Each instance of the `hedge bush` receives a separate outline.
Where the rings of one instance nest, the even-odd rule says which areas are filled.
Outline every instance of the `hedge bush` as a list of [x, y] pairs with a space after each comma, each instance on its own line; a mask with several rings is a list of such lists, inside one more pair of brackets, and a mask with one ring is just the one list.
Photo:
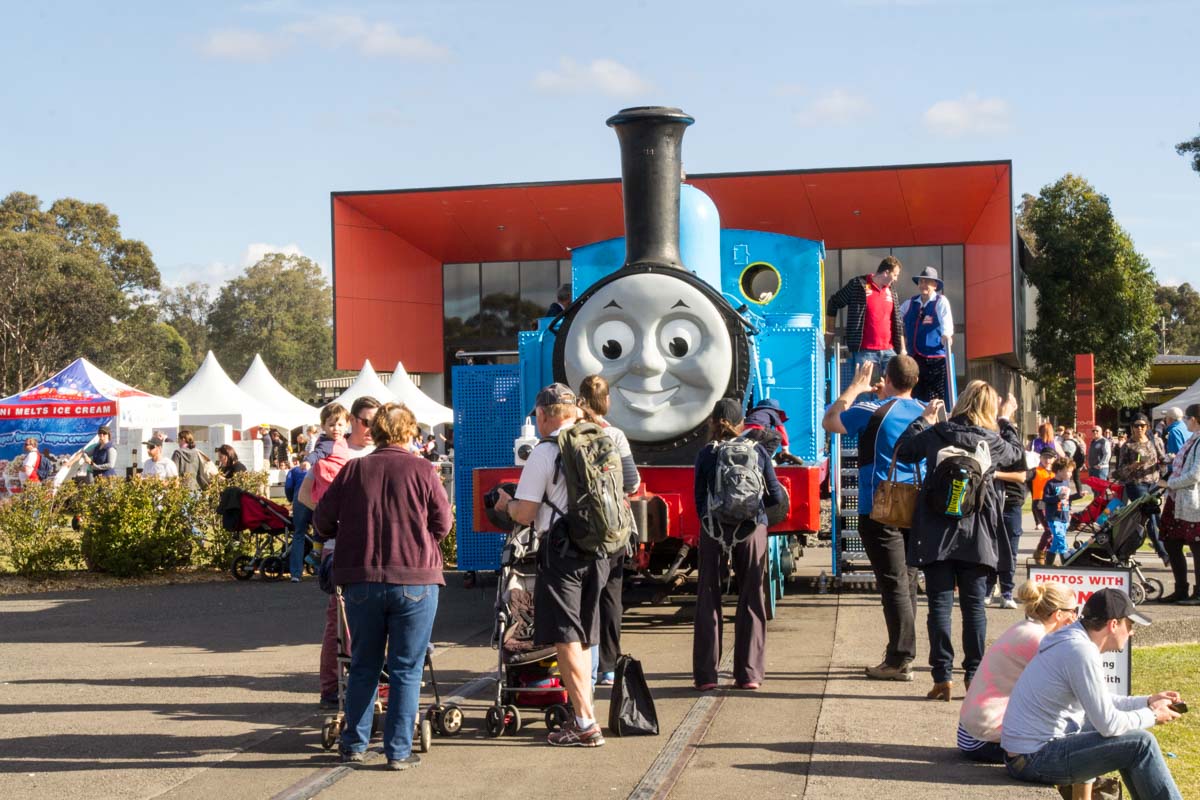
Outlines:
[[78, 568], [80, 559], [80, 547], [78, 539], [70, 526], [70, 518], [76, 499], [75, 486], [66, 486], [56, 493], [43, 483], [34, 483], [26, 486], [22, 492], [0, 505], [0, 554], [6, 557], [18, 574], [28, 577], [40, 577], [57, 570]]
[[83, 490], [87, 498], [82, 524], [81, 550], [89, 569], [122, 577], [131, 577], [154, 571], [176, 568], [190, 564], [193, 551], [200, 538], [192, 523], [200, 517], [199, 497], [183, 487], [178, 480], [101, 480]]

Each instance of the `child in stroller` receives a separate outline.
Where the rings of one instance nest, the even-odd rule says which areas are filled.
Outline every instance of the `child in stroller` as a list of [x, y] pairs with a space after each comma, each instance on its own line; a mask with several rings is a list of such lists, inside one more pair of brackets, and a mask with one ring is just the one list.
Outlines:
[[1112, 514], [1124, 504], [1124, 488], [1123, 484], [1089, 476], [1082, 479], [1083, 483], [1090, 487], [1093, 493], [1092, 501], [1082, 510], [1071, 514], [1070, 531], [1081, 531], [1094, 534], [1101, 528]]
[[1076, 546], [1063, 561], [1063, 566], [1075, 566], [1117, 568], [1132, 571], [1133, 577], [1130, 586], [1130, 598], [1136, 604], [1161, 597], [1164, 591], [1163, 583], [1155, 578], [1146, 577], [1134, 555], [1146, 540], [1148, 523], [1152, 515], [1159, 513], [1159, 500], [1164, 490], [1156, 488], [1149, 493], [1132, 501], [1112, 513], [1095, 534], [1083, 541], [1076, 540]]

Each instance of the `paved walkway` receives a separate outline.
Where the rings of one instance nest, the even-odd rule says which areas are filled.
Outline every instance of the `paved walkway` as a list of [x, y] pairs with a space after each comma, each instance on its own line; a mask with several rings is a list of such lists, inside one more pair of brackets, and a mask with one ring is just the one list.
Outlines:
[[[436, 742], [419, 771], [385, 773], [380, 757], [358, 770], [341, 770], [319, 744], [314, 670], [324, 597], [311, 584], [261, 584], [258, 580], [13, 597], [0, 602], [0, 797], [17, 798], [182, 798], [308, 796], [318, 787], [322, 798], [366, 798], [389, 792], [517, 798], [576, 796], [709, 798], [764, 797], [861, 800], [865, 797], [978, 798], [1055, 797], [1051, 790], [1011, 784], [999, 768], [972, 765], [958, 759], [952, 743], [958, 704], [925, 701], [929, 673], [921, 670], [913, 683], [876, 683], [860, 678], [863, 665], [877, 661], [885, 639], [877, 598], [867, 594], [790, 594], [768, 629], [768, 679], [757, 693], [725, 689], [703, 700], [690, 688], [691, 606], [685, 603], [633, 609], [625, 622], [625, 649], [643, 661], [655, 693], [663, 734], [654, 738], [611, 739], [601, 750], [552, 750], [542, 743], [546, 727], [536, 716], [516, 738], [487, 739], [481, 730], [486, 695], [466, 701], [468, 720], [461, 736]], [[493, 587], [467, 590], [451, 575], [435, 628], [439, 682], [460, 687], [495, 669], [495, 653], [488, 645]], [[1155, 609], [1168, 639], [1196, 640], [1198, 614], [1177, 607]], [[1018, 618], [1018, 611], [990, 610], [992, 638]], [[923, 624], [918, 649], [926, 652]]]

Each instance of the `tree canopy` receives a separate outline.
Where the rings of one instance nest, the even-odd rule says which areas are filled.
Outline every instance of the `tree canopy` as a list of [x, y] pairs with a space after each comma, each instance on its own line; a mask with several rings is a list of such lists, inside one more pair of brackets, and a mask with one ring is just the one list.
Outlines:
[[160, 274], [145, 243], [122, 237], [118, 219], [105, 205], [68, 198], [58, 200], [44, 211], [37, 196], [15, 191], [0, 201], [0, 306], [6, 310], [0, 321], [0, 384], [8, 395], [47, 377], [82, 355], [121, 380], [152, 390], [165, 389], [170, 376], [191, 369], [191, 355], [176, 333], [159, 328], [151, 303], [160, 287]]
[[1176, 145], [1176, 151], [1179, 155], [1186, 156], [1190, 156], [1192, 169], [1200, 174], [1200, 134], [1191, 139]]
[[240, 276], [223, 285], [207, 316], [207, 340], [221, 364], [235, 380], [247, 369], [256, 353], [260, 354], [279, 382], [301, 399], [312, 398], [314, 379], [333, 371], [332, 322], [332, 292], [317, 264], [307, 257], [270, 252]]
[[1155, 352], [1155, 326], [1159, 317], [1155, 302], [1155, 281], [1148, 261], [1134, 249], [1131, 239], [1114, 218], [1108, 198], [1079, 176], [1068, 174], [1022, 204], [1019, 227], [1033, 236], [1028, 238], [1037, 255], [1027, 274], [1038, 291], [1037, 305], [1038, 323], [1030, 338], [1030, 350], [1036, 362], [1035, 374], [1046, 393], [1046, 412], [1052, 416], [1073, 414], [1074, 355], [1091, 352], [1095, 355], [1098, 405], [1117, 407], [1139, 405]]
[[1193, 354], [1200, 353], [1200, 294], [1187, 283], [1176, 286], [1158, 286], [1155, 291], [1156, 319], [1166, 320], [1166, 347], [1169, 354]]

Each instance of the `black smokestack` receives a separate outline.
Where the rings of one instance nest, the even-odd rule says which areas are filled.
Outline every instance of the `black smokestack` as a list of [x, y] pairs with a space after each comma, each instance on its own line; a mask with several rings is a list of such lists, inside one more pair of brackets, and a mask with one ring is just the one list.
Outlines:
[[623, 110], [606, 121], [616, 130], [621, 149], [626, 249], [625, 265], [652, 264], [682, 268], [679, 249], [679, 210], [681, 177], [681, 139], [686, 128], [695, 120], [676, 107], [638, 107]]

